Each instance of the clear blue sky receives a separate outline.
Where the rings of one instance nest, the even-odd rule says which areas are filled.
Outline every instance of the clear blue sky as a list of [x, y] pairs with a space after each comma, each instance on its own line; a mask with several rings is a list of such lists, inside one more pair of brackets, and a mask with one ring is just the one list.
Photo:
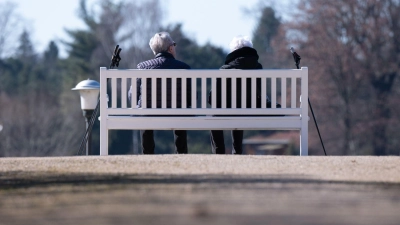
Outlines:
[[[183, 30], [200, 44], [208, 42], [227, 49], [230, 41], [236, 35], [251, 35], [256, 23], [254, 18], [244, 14], [242, 8], [254, 8], [260, 0], [163, 0], [161, 1], [166, 7], [166, 16], [164, 25], [179, 22], [183, 23]], [[72, 29], [77, 28], [84, 28], [83, 24], [77, 16], [77, 11], [79, 4], [79, 0], [0, 0], [0, 2], [11, 1], [18, 4], [18, 13], [27, 20], [31, 27], [32, 37], [36, 50], [41, 52], [47, 45], [50, 40], [66, 39], [64, 28]], [[88, 0], [89, 4], [97, 0]]]

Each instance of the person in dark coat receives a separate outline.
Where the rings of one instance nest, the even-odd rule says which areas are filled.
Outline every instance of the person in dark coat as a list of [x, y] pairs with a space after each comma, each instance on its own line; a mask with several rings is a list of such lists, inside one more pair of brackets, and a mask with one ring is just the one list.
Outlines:
[[[158, 32], [150, 40], [149, 44], [156, 58], [142, 62], [137, 65], [137, 69], [191, 69], [190, 66], [183, 62], [175, 59], [176, 55], [176, 44], [171, 37], [169, 33], [165, 32]], [[141, 139], [141, 143], [143, 154], [154, 154], [155, 145], [154, 140], [154, 130], [140, 130]], [[184, 130], [174, 130], [175, 153], [182, 154], [188, 154], [187, 141], [187, 132]], [[156, 107], [161, 108], [161, 103], [162, 95], [161, 91], [162, 87], [160, 78], [157, 79], [156, 94], [157, 94], [156, 101]], [[176, 97], [177, 108], [181, 108], [181, 95], [182, 91], [181, 84], [181, 79], [177, 79], [176, 91], [177, 99]], [[148, 77], [146, 91], [147, 95], [146, 108], [150, 108], [152, 104], [151, 99], [151, 79]], [[167, 79], [167, 108], [171, 108], [172, 98], [171, 100], [172, 90], [171, 79]], [[137, 85], [138, 107], [142, 107], [141, 88], [141, 79], [137, 79]], [[190, 96], [191, 89], [190, 85], [191, 83], [188, 78], [186, 94]], [[189, 108], [191, 104], [189, 96], [187, 99], [187, 105]], [[131, 96], [131, 90], [129, 90], [129, 96]]]
[[[231, 41], [230, 46], [231, 51], [226, 57], [225, 64], [219, 69], [263, 69], [262, 65], [258, 61], [259, 57], [256, 50], [253, 47], [251, 40], [246, 36], [237, 36]], [[224, 135], [222, 130], [211, 130], [211, 138], [212, 152], [218, 154], [225, 154], [225, 150]], [[258, 96], [251, 96], [251, 81], [249, 77], [246, 81], [246, 108], [251, 108], [252, 97], [257, 97], [256, 105], [257, 109], [261, 107], [261, 80], [257, 79], [256, 82], [256, 95]], [[242, 150], [243, 130], [231, 130], [232, 140], [232, 154], [242, 154]], [[241, 108], [241, 85], [242, 79], [237, 77], [236, 102], [236, 107]], [[226, 104], [227, 108], [231, 108], [231, 79], [227, 79], [226, 97], [227, 95]], [[221, 79], [217, 79], [217, 108], [221, 108]], [[211, 104], [211, 91], [208, 102]]]

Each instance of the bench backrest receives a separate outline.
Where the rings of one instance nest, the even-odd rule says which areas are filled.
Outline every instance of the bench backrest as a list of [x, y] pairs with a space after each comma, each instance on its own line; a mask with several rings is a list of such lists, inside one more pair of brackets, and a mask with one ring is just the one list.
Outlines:
[[[134, 69], [118, 70], [114, 69], [100, 68], [100, 100], [102, 113], [106, 112], [107, 115], [222, 115], [226, 114], [231, 115], [240, 115], [244, 116], [249, 115], [307, 115], [307, 110], [308, 104], [301, 104], [300, 100], [300, 96], [304, 99], [308, 99], [308, 70], [305, 66], [300, 69], [252, 70], [138, 70]], [[256, 108], [256, 98], [251, 99], [251, 108], [246, 108], [246, 94], [241, 94], [241, 108], [236, 108], [236, 78], [241, 78], [241, 80], [250, 80], [251, 84], [251, 96], [256, 96], [256, 82], [261, 80], [261, 108]], [[181, 108], [177, 108], [176, 101], [172, 101], [171, 107], [167, 109], [166, 98], [166, 86], [167, 80], [171, 79], [172, 91], [172, 99], [176, 99], [177, 92], [176, 87], [177, 79], [181, 79], [181, 86], [184, 91], [188, 85], [191, 86], [191, 93], [188, 97], [183, 90], [181, 98], [182, 102]], [[148, 82], [142, 82], [142, 104], [141, 108], [137, 108], [137, 95], [135, 90], [137, 89], [136, 79], [146, 80], [147, 78], [151, 78], [152, 92], [152, 106], [147, 106], [146, 93]], [[210, 90], [215, 90], [217, 86], [217, 78], [220, 78], [221, 86], [221, 107], [217, 108], [216, 102], [217, 96], [217, 91], [212, 91], [211, 101], [211, 105], [208, 104], [208, 97]], [[161, 108], [156, 108], [156, 90], [157, 78], [161, 79], [162, 104]], [[231, 80], [231, 89], [233, 93], [230, 95], [232, 104], [232, 108], [227, 108], [226, 97], [227, 79]], [[241, 82], [241, 87], [242, 93], [248, 92], [245, 82]], [[128, 99], [128, 91], [131, 86], [132, 90], [132, 95], [130, 103]], [[271, 108], [267, 108], [267, 100], [268, 96], [271, 102]], [[191, 98], [191, 106], [186, 105], [187, 98]], [[278, 102], [282, 108], [275, 107]], [[188, 84], [186, 78], [190, 78], [190, 84]]]

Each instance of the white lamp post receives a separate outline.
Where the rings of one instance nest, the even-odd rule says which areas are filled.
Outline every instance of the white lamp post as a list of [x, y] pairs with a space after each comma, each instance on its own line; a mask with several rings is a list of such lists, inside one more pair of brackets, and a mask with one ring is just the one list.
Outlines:
[[[97, 81], [88, 79], [80, 82], [72, 90], [78, 90], [80, 94], [81, 104], [81, 108], [86, 121], [86, 129], [88, 129], [90, 121], [91, 118], [98, 102], [98, 97], [99, 93], [100, 85]], [[86, 145], [86, 155], [90, 155], [92, 154], [91, 143], [91, 133], [89, 133]]]

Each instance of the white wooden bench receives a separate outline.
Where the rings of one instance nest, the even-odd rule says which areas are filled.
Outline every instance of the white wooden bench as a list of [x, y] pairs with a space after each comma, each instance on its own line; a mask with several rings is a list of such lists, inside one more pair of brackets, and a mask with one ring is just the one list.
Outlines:
[[[300, 155], [304, 156], [308, 155], [308, 67], [303, 67], [299, 69], [259, 70], [141, 70], [131, 69], [123, 70], [100, 68], [100, 155], [108, 155], [109, 130], [236, 130], [300, 130]], [[186, 95], [182, 95], [182, 107], [178, 109], [173, 101], [171, 108], [166, 108], [166, 94], [162, 94], [162, 108], [155, 108], [156, 87], [152, 89], [152, 107], [146, 107], [146, 82], [142, 82], [142, 107], [137, 109], [136, 92], [132, 92], [131, 102], [129, 102], [127, 94], [130, 86], [136, 91], [136, 78], [146, 79], [151, 78], [152, 88], [156, 85], [156, 78], [161, 78], [162, 84], [162, 93], [166, 93], [166, 79], [171, 77], [172, 85], [172, 99], [176, 99], [176, 79], [181, 78], [183, 91], [188, 85], [185, 78], [191, 78], [191, 98], [193, 103], [191, 107], [186, 106]], [[226, 78], [251, 78], [252, 96], [255, 96], [256, 78], [261, 78], [262, 91], [261, 108], [255, 108], [255, 99], [252, 99], [252, 108], [236, 108], [236, 95], [232, 94], [232, 108], [226, 108], [225, 95], [222, 94], [221, 108], [216, 108], [216, 91], [212, 92], [212, 105], [210, 106], [207, 101], [210, 90], [216, 90], [216, 78], [221, 78], [221, 87], [222, 93], [226, 93]], [[267, 108], [266, 103], [267, 94], [272, 102], [272, 108]], [[232, 79], [232, 90], [236, 90], [236, 79]], [[242, 81], [242, 93], [246, 93], [246, 85]], [[246, 96], [242, 94], [242, 107], [246, 101]], [[276, 103], [280, 103], [282, 108], [276, 108]], [[112, 81], [107, 85], [108, 78]], [[109, 103], [107, 93], [110, 93]]]

